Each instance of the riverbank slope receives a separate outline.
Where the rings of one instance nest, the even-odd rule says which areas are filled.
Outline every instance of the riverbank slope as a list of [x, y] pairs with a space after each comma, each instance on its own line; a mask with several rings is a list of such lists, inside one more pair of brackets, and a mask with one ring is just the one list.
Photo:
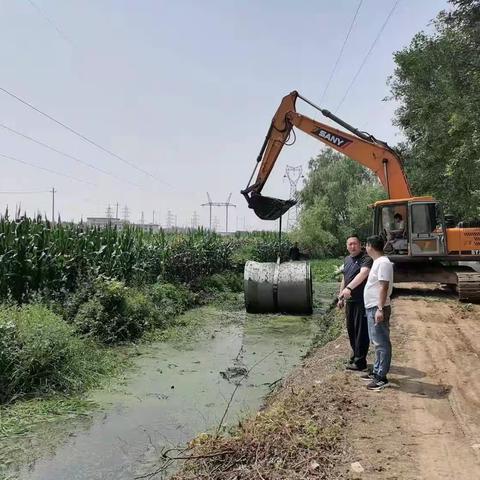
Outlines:
[[344, 371], [344, 361], [348, 354], [347, 341], [344, 335], [313, 352], [284, 382], [280, 389], [268, 401], [263, 411], [239, 425], [228, 438], [202, 435], [191, 443], [192, 449], [177, 456], [191, 456], [175, 479], [298, 479], [302, 478], [421, 479], [477, 479], [480, 475], [480, 327], [480, 306], [460, 304], [452, 297], [439, 290], [425, 290], [418, 286], [400, 290], [394, 302], [392, 325], [392, 338], [394, 358], [389, 387], [381, 392], [369, 392], [358, 375]]

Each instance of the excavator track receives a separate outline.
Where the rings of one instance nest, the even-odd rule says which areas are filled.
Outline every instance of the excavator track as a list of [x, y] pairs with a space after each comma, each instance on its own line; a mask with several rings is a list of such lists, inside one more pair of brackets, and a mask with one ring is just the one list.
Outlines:
[[472, 303], [480, 303], [480, 273], [474, 272], [463, 272], [461, 273], [457, 272], [457, 276], [458, 280], [457, 289], [458, 296], [460, 301]]

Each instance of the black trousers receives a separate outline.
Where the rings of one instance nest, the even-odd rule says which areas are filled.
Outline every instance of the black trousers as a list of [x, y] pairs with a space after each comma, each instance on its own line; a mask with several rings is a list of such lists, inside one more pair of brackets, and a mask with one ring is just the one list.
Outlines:
[[369, 345], [368, 324], [365, 310], [363, 302], [346, 302], [345, 307], [346, 321], [346, 325], [352, 351], [351, 361], [356, 364], [359, 368], [363, 369], [367, 367], [367, 362], [366, 358], [368, 353]]

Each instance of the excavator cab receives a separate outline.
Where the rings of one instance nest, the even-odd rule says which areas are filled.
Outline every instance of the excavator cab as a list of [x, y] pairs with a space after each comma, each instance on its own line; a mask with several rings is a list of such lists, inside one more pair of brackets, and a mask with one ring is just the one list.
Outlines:
[[442, 256], [446, 255], [446, 234], [444, 217], [441, 205], [430, 197], [414, 197], [409, 199], [380, 201], [374, 204], [374, 229], [375, 233], [382, 236], [385, 242], [385, 253], [391, 256], [427, 257]]

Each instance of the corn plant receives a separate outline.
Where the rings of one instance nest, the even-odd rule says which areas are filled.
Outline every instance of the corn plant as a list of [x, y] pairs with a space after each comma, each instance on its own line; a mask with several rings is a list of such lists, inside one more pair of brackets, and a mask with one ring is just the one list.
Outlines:
[[101, 229], [84, 225], [58, 224], [54, 226], [40, 217], [33, 219], [22, 217], [12, 221], [7, 214], [0, 219], [0, 299], [10, 298], [19, 303], [27, 301], [34, 291], [49, 295], [54, 293], [73, 291], [81, 280], [102, 275], [124, 281], [127, 285], [153, 283], [161, 279], [172, 282], [189, 283], [200, 277], [219, 272], [232, 266], [231, 256], [233, 247], [232, 242], [214, 233], [200, 230], [186, 233], [145, 232], [130, 225], [122, 229], [110, 228]]

